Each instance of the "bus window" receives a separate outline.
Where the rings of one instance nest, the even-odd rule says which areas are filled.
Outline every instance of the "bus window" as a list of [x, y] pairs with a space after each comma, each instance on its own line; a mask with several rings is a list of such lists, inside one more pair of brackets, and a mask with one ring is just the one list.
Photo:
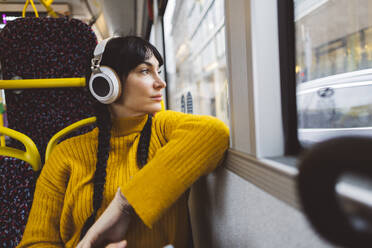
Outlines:
[[340, 0], [336, 1], [326, 0], [294, 0], [295, 8], [296, 48], [296, 69], [298, 121], [298, 132], [300, 142], [305, 145], [342, 135], [371, 135], [372, 126], [372, 20], [369, 16], [372, 11], [371, 0]]
[[[185, 112], [185, 101], [188, 113], [211, 115], [215, 116], [228, 124], [228, 92], [227, 71], [225, 49], [225, 35], [224, 4], [224, 0], [206, 1], [192, 1], [170, 0], [167, 5], [164, 16], [164, 36], [168, 77], [169, 105], [171, 109]], [[192, 109], [190, 104], [192, 99]]]

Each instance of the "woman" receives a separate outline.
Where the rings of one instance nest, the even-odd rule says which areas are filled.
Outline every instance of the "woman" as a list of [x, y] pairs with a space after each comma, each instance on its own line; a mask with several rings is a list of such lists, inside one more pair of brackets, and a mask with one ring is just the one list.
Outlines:
[[214, 117], [193, 115], [170, 111], [161, 111], [161, 91], [166, 85], [159, 75], [159, 69], [163, 63], [161, 55], [149, 42], [137, 37], [120, 37], [110, 39], [104, 46], [102, 57], [98, 64], [102, 68], [110, 66], [120, 79], [122, 90], [118, 92], [118, 99], [108, 104], [97, 103], [97, 128], [86, 134], [71, 138], [58, 145], [44, 166], [37, 183], [33, 204], [23, 238], [19, 247], [124, 247], [127, 241], [129, 247], [161, 247], [170, 243], [178, 248], [190, 246], [191, 234], [188, 220], [187, 197], [186, 191], [199, 177], [213, 170], [221, 159], [228, 146], [228, 128], [220, 121]]

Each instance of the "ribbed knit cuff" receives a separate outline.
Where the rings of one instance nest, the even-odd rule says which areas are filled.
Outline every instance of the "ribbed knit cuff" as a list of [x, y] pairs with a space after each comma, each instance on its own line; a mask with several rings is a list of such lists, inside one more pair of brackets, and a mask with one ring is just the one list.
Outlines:
[[[180, 180], [176, 175], [172, 175], [172, 172], [165, 167], [161, 166], [155, 170], [152, 170], [152, 173], [146, 173], [146, 169], [151, 169], [145, 166], [136, 176], [135, 181], [131, 181], [123, 187], [121, 187], [121, 191], [133, 208], [137, 214], [147, 227], [152, 228], [152, 225], [162, 216], [163, 212], [171, 206], [187, 188], [186, 184], [182, 187], [174, 187], [174, 185], [180, 185]], [[149, 187], [149, 182], [151, 182], [152, 187]]]

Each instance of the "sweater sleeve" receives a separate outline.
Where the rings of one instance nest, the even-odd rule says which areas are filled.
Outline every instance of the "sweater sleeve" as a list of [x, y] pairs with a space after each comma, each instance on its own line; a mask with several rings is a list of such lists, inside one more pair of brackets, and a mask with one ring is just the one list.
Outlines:
[[46, 162], [38, 179], [36, 185], [33, 202], [21, 243], [18, 246], [18, 248], [27, 247], [64, 247], [63, 243], [61, 239], [59, 230], [60, 224], [60, 219], [66, 187], [69, 176], [69, 168], [65, 160], [66, 156], [61, 148], [59, 144], [54, 150], [47, 162]]
[[214, 117], [194, 115], [171, 111], [163, 111], [156, 115], [152, 132], [164, 137], [167, 143], [162, 148], [158, 150], [153, 158], [125, 185], [120, 189], [143, 222], [150, 228], [173, 203], [201, 176], [210, 172], [214, 169], [222, 158], [228, 146], [229, 140], [229, 131], [227, 126], [221, 121]]

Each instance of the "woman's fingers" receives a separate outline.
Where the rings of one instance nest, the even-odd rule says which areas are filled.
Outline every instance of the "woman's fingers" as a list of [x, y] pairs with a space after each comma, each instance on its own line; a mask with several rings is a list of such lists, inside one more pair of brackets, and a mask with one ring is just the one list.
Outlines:
[[83, 239], [82, 241], [80, 241], [76, 248], [91, 248], [91, 244], [89, 244], [89, 243], [84, 241]]
[[[127, 246], [127, 241], [125, 240], [122, 241], [114, 243], [111, 243], [105, 246], [105, 248], [126, 248]], [[83, 241], [81, 242], [80, 242], [76, 248], [90, 248], [91, 246], [91, 245]]]
[[84, 240], [80, 241], [76, 247], [77, 248], [84, 248]]
[[115, 243], [112, 243], [106, 246], [105, 248], [123, 248], [127, 247], [127, 241], [125, 240]]

